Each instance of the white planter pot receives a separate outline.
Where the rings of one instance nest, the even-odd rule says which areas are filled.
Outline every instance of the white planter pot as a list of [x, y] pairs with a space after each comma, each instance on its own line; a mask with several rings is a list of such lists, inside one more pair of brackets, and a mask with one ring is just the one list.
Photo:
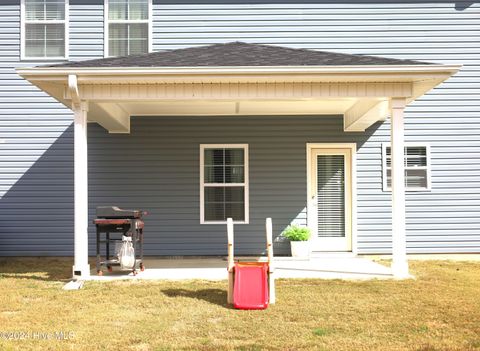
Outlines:
[[291, 246], [291, 253], [292, 257], [307, 257], [307, 259], [310, 255], [310, 242], [308, 241], [292, 241], [290, 242]]

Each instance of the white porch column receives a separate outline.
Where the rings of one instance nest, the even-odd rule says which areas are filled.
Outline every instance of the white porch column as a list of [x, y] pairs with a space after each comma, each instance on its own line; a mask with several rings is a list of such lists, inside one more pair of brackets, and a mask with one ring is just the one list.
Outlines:
[[88, 169], [87, 146], [87, 120], [88, 102], [83, 101], [74, 105], [73, 109], [74, 113], [74, 257], [73, 276], [79, 278], [90, 276], [90, 267], [88, 263]]
[[407, 256], [406, 255], [406, 233], [405, 214], [406, 210], [405, 205], [405, 176], [404, 153], [404, 110], [406, 103], [405, 98], [391, 98], [391, 177], [392, 199], [392, 272], [396, 278], [405, 278], [409, 277]]

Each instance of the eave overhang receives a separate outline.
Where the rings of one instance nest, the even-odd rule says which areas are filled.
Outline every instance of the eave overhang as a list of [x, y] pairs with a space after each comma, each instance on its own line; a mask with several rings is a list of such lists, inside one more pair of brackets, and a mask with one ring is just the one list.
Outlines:
[[[71, 109], [76, 99], [89, 102], [89, 121], [99, 123], [111, 132], [128, 133], [130, 115], [204, 115], [293, 114], [336, 114], [344, 116], [345, 131], [363, 131], [377, 121], [385, 119], [388, 113], [388, 103], [393, 98], [405, 98], [408, 103], [418, 98], [457, 72], [462, 65], [421, 64], [415, 65], [321, 66], [266, 66], [216, 67], [100, 67], [41, 67], [17, 69], [18, 74]], [[75, 81], [78, 96], [71, 92], [76, 90], [71, 84]]]

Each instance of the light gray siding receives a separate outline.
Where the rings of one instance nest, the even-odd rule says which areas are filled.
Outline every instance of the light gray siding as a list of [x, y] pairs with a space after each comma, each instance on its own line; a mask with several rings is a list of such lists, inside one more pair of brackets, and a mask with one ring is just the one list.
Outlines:
[[[432, 191], [407, 193], [407, 223], [409, 252], [480, 252], [480, 4], [468, 1], [405, 2], [401, 1], [267, 1], [244, 2], [227, 0], [171, 1], [154, 1], [153, 49], [158, 50], [238, 40], [251, 42], [448, 63], [464, 63], [464, 68], [459, 73], [407, 108], [406, 141], [430, 143], [432, 158]], [[71, 254], [73, 249], [72, 156], [71, 113], [17, 76], [13, 67], [37, 65], [41, 62], [19, 62], [19, 0], [7, 0], [0, 3], [0, 255]], [[161, 149], [158, 157], [151, 153], [159, 147], [149, 143], [155, 138], [163, 146], [158, 136], [147, 136], [139, 145], [132, 142], [148, 128], [161, 134], [164, 127], [176, 133], [182, 141], [192, 130], [189, 125], [176, 125], [175, 119], [134, 118], [131, 136], [113, 136], [102, 132], [98, 126], [90, 126], [90, 162], [92, 169], [92, 204], [113, 202], [128, 206], [152, 207], [152, 214], [147, 220], [147, 237], [150, 243], [149, 254], [201, 254], [218, 253], [223, 250], [223, 235], [219, 227], [200, 226], [196, 209], [198, 205], [198, 170], [186, 161], [197, 162], [198, 150], [182, 145], [169, 156]], [[251, 225], [239, 228], [241, 247], [244, 252], [257, 249], [258, 231], [263, 239], [260, 217], [273, 215], [278, 230], [295, 211], [279, 206], [278, 184], [293, 184], [285, 199], [296, 204], [305, 188], [303, 176], [298, 179], [305, 155], [298, 159], [290, 148], [283, 159], [274, 146], [281, 145], [282, 130], [292, 122], [283, 117], [277, 120], [262, 118], [255, 120], [261, 130], [268, 119], [272, 130], [261, 137], [243, 134], [239, 118], [231, 120], [236, 129], [223, 131], [233, 139], [251, 139], [251, 207], [257, 209]], [[370, 138], [358, 143], [358, 246], [361, 253], [387, 253], [390, 248], [390, 194], [381, 190], [381, 143], [388, 141], [389, 124], [369, 129]], [[100, 0], [71, 0], [70, 25], [70, 58], [76, 60], [103, 56], [103, 6]], [[132, 170], [125, 174], [113, 160], [115, 142], [121, 150], [124, 142], [131, 146], [126, 157], [146, 153], [139, 158], [147, 160], [135, 174], [145, 181], [137, 182]], [[333, 134], [303, 135], [306, 139], [324, 142], [357, 139], [358, 135], [339, 135]], [[141, 195], [126, 198], [118, 189], [121, 184], [138, 194], [147, 194], [149, 202], [129, 202]], [[170, 182], [188, 184], [173, 195], [174, 186], [152, 190], [152, 186]], [[173, 175], [173, 159], [185, 165], [179, 169], [186, 174]], [[263, 158], [272, 168], [262, 167], [256, 171], [253, 166]], [[321, 119], [302, 117], [303, 123], [320, 123]], [[183, 238], [192, 238], [195, 244], [191, 247], [181, 244]], [[329, 130], [337, 120], [327, 117], [325, 130]], [[191, 136], [197, 143], [208, 136], [208, 129], [202, 137]], [[296, 145], [302, 137], [301, 132], [293, 142], [293, 136], [286, 138]], [[264, 183], [269, 175], [276, 175], [272, 184]], [[205, 123], [206, 119], [186, 120], [190, 123]], [[256, 143], [261, 146], [258, 156], [253, 147]], [[166, 208], [165, 198], [175, 206]], [[221, 132], [215, 123], [208, 127]], [[268, 149], [266, 141], [271, 141], [272, 148]], [[196, 200], [188, 206], [190, 197]]]
[[[73, 145], [72, 114], [68, 109], [31, 85], [16, 74], [15, 67], [28, 67], [53, 62], [31, 61], [20, 62], [20, 0], [0, 1], [0, 255], [70, 255], [73, 251]], [[98, 57], [103, 57], [103, 5], [95, 1], [82, 1], [70, 0], [70, 58], [76, 60]]]

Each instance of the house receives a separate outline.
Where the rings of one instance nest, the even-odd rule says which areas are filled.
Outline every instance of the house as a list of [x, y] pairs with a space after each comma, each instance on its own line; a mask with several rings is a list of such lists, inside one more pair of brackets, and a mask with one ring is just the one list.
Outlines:
[[77, 0], [10, 0], [0, 5], [1, 57], [1, 142], [0, 255], [75, 255], [74, 276], [89, 275], [88, 256], [94, 252], [92, 220], [99, 204], [147, 210], [145, 254], [167, 256], [224, 255], [226, 251], [225, 218], [232, 217], [236, 223], [236, 254], [260, 254], [263, 247], [263, 225], [266, 217], [273, 217], [276, 254], [288, 254], [289, 245], [279, 234], [291, 223], [309, 226], [314, 231], [313, 251], [344, 251], [356, 254], [393, 253], [393, 272], [400, 278], [408, 275], [407, 253], [471, 253], [480, 251], [480, 68], [478, 4], [465, 1], [408, 2], [394, 1], [259, 1], [239, 2], [235, 1]]

